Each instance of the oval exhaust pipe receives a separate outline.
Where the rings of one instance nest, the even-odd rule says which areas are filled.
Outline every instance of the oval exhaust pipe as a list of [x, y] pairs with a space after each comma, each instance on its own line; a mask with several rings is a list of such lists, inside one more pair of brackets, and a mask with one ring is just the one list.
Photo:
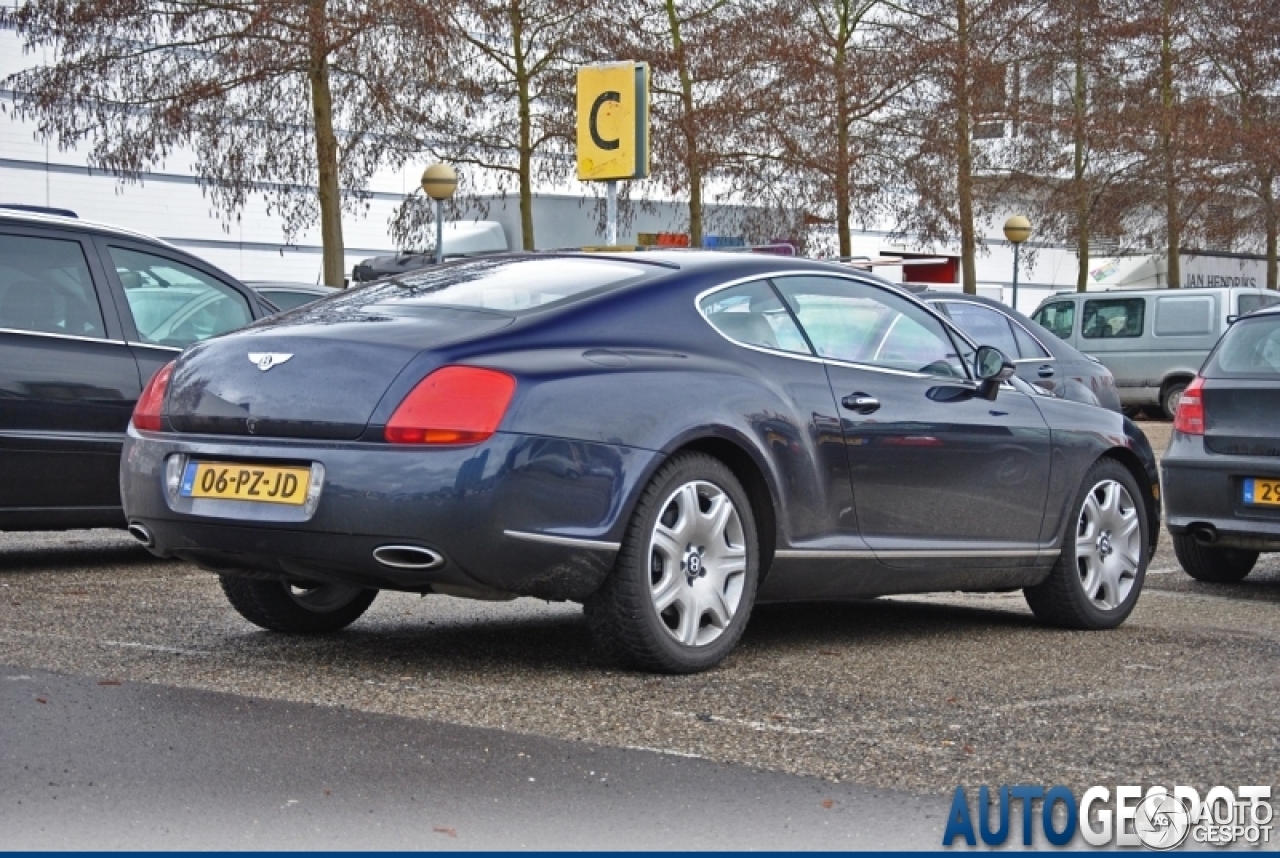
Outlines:
[[440, 567], [445, 564], [445, 558], [438, 553], [424, 547], [408, 545], [387, 545], [376, 548], [372, 553], [375, 560], [381, 564], [390, 568], [410, 570], [428, 570]]
[[145, 547], [149, 548], [154, 545], [154, 537], [147, 527], [139, 523], [130, 523], [127, 529], [130, 535]]
[[1196, 542], [1202, 545], [1212, 545], [1216, 543], [1218, 539], [1218, 535], [1216, 529], [1210, 525], [1202, 525], [1192, 529], [1192, 535]]

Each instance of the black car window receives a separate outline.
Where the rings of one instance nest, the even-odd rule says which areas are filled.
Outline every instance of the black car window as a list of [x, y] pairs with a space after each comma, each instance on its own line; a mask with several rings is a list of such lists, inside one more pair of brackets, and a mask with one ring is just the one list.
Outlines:
[[1022, 359], [1047, 359], [1052, 357], [1045, 347], [1025, 328], [1016, 319], [1010, 319], [1010, 324], [1014, 333], [1014, 337], [1018, 344], [1019, 352]]
[[698, 307], [710, 323], [725, 336], [739, 343], [794, 353], [812, 354], [794, 320], [773, 289], [764, 281], [756, 281], [715, 292], [702, 299]]
[[819, 355], [848, 362], [869, 364], [906, 371], [965, 378], [968, 374], [955, 344], [940, 321], [915, 304], [886, 290], [865, 283], [837, 278], [806, 276], [776, 278], [776, 283]]
[[1007, 317], [995, 310], [985, 306], [957, 301], [944, 302], [949, 317], [978, 344], [995, 346], [1012, 359], [1018, 359], [1020, 355], [1018, 345]]
[[1142, 335], [1146, 301], [1142, 298], [1117, 298], [1107, 299], [1085, 300], [1082, 315], [1081, 336], [1087, 339], [1112, 338], [1136, 338]]
[[82, 247], [79, 241], [14, 235], [0, 235], [0, 328], [98, 338], [105, 337], [103, 318]]
[[252, 313], [246, 299], [237, 290], [194, 268], [169, 258], [130, 249], [111, 247], [110, 252], [140, 338], [143, 343], [180, 347], [242, 327], [252, 321]]
[[1231, 326], [1210, 358], [1203, 372], [1207, 378], [1240, 377], [1280, 377], [1280, 316], [1269, 315], [1242, 320]]

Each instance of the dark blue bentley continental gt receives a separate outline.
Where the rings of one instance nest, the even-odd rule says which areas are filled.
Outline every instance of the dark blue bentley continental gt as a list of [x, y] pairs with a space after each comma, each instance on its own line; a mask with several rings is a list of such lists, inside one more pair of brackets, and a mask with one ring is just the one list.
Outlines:
[[192, 346], [155, 377], [137, 404], [122, 463], [123, 500], [133, 533], [159, 555], [181, 557], [219, 574], [230, 603], [253, 624], [284, 632], [334, 632], [359, 618], [380, 589], [490, 598], [524, 595], [583, 602], [589, 627], [604, 650], [630, 666], [688, 673], [719, 663], [741, 637], [755, 602], [860, 598], [892, 593], [1023, 589], [1035, 616], [1059, 626], [1098, 629], [1119, 625], [1136, 605], [1158, 528], [1156, 460], [1141, 430], [1114, 412], [1041, 394], [1014, 377], [1010, 360], [994, 347], [977, 347], [933, 309], [876, 277], [816, 262], [765, 256], [673, 251], [635, 254], [522, 254], [455, 262], [370, 284]]

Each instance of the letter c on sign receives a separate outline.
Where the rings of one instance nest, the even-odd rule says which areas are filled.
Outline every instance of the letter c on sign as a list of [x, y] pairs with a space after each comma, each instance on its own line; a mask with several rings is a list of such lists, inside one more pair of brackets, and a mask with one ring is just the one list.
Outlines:
[[606, 140], [600, 136], [597, 123], [599, 110], [606, 102], [621, 103], [621, 94], [616, 91], [605, 91], [596, 98], [591, 109], [589, 119], [589, 130], [593, 143], [602, 150], [611, 150], [618, 149], [620, 144], [618, 139]]

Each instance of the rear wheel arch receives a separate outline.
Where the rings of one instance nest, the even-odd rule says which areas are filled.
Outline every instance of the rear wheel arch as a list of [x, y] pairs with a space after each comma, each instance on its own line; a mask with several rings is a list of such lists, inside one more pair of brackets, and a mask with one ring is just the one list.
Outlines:
[[1127, 469], [1137, 482], [1147, 509], [1150, 528], [1149, 547], [1153, 556], [1157, 547], [1160, 528], [1160, 506], [1154, 491], [1154, 485], [1138, 455], [1126, 448], [1117, 447], [1106, 451], [1099, 459], [1112, 459]]
[[746, 491], [756, 520], [760, 551], [759, 571], [761, 583], [766, 579], [775, 553], [777, 541], [777, 516], [775, 495], [763, 469], [749, 451], [739, 444], [726, 438], [707, 436], [688, 441], [670, 452], [671, 457], [683, 452], [701, 452], [722, 462], [730, 469]]

